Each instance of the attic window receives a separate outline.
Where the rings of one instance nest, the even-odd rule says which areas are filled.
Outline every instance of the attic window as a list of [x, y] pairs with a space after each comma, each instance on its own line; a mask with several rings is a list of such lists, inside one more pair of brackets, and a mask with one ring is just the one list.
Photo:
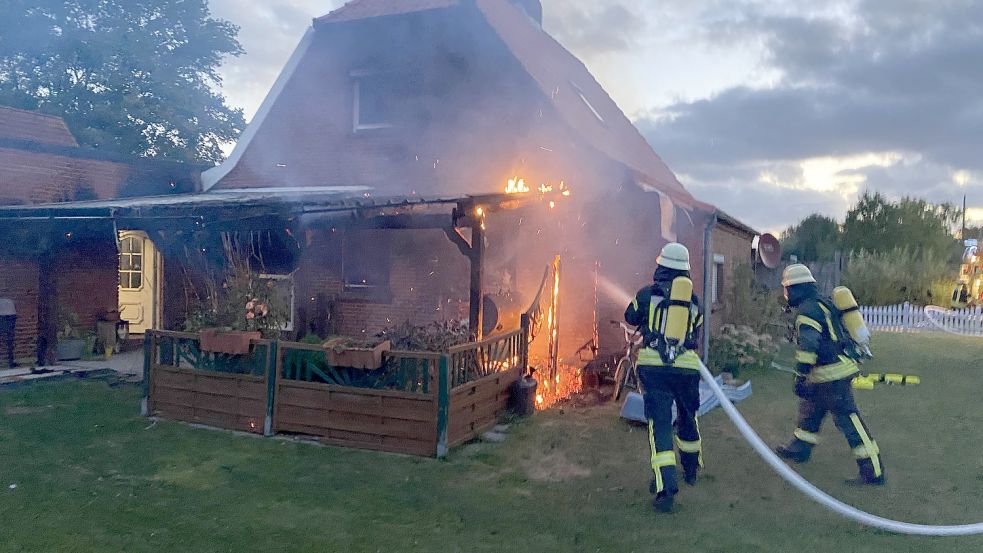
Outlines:
[[601, 124], [605, 123], [604, 119], [597, 110], [587, 97], [582, 89], [577, 85], [571, 82], [570, 83], [578, 95], [585, 105], [591, 112]]
[[392, 126], [392, 112], [394, 100], [390, 80], [376, 72], [360, 70], [351, 72], [353, 83], [353, 100], [354, 130], [359, 131], [388, 128]]

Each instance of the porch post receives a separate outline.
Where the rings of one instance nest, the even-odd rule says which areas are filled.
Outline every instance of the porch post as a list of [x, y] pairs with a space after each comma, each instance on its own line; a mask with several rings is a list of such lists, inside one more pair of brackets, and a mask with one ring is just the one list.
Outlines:
[[474, 224], [472, 228], [471, 248], [469, 253], [470, 267], [470, 292], [469, 315], [469, 327], [474, 338], [480, 341], [483, 336], [482, 322], [483, 318], [483, 287], [482, 283], [483, 271], [483, 261], [485, 248], [484, 243], [484, 233], [479, 224]]
[[151, 370], [154, 359], [156, 341], [152, 331], [148, 330], [145, 334], [143, 347], [144, 351], [143, 368], [143, 378], [142, 382], [143, 396], [141, 403], [141, 416], [145, 417], [149, 417], [151, 413], [150, 408], [151, 380]]

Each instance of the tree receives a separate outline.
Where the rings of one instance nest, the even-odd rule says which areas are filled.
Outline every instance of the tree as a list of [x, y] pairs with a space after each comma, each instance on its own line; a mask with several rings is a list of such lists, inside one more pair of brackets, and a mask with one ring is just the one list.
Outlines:
[[215, 90], [222, 82], [217, 70], [225, 56], [239, 56], [243, 51], [237, 40], [238, 27], [226, 21], [211, 18], [206, 0], [0, 0], [0, 104], [62, 116], [81, 145], [127, 154], [190, 161], [219, 162], [222, 158], [221, 145], [235, 138], [244, 125], [243, 111], [227, 106], [224, 96]]
[[898, 251], [902, 249], [909, 250], [916, 254], [931, 251], [941, 259], [947, 259], [959, 253], [953, 229], [961, 214], [960, 210], [950, 204], [932, 204], [920, 199], [905, 197], [896, 202], [891, 202], [879, 193], [865, 192], [847, 215], [843, 228], [843, 242], [845, 250], [877, 253]]
[[783, 250], [787, 255], [795, 255], [801, 261], [807, 262], [822, 261], [833, 261], [835, 253], [840, 246], [840, 225], [832, 218], [817, 214], [812, 214], [795, 226], [791, 227], [782, 233], [781, 239]]

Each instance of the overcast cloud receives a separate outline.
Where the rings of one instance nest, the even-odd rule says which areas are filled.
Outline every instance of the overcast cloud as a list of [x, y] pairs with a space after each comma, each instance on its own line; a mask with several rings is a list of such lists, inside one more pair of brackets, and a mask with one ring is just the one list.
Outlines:
[[[772, 228], [806, 208], [842, 216], [842, 208], [862, 189], [878, 190], [893, 196], [916, 195], [935, 201], [959, 201], [963, 193], [979, 203], [983, 168], [983, 95], [983, 4], [965, 1], [874, 0], [842, 4], [827, 14], [800, 15], [777, 11], [773, 5], [749, 3], [743, 12], [725, 17], [707, 13], [705, 40], [729, 45], [754, 41], [764, 45], [761, 63], [781, 75], [772, 86], [736, 86], [702, 99], [662, 106], [638, 123], [649, 140], [677, 172], [688, 175], [690, 188], [763, 228]], [[819, 179], [782, 177], [774, 168], [807, 162], [822, 157], [831, 167], [846, 158], [856, 159], [854, 166], [816, 172]], [[748, 199], [757, 197], [766, 204], [756, 208]]]
[[[971, 205], [983, 205], [983, 2], [960, 0], [839, 0], [820, 4], [774, 0], [655, 2], [648, 0], [544, 0], [545, 28], [585, 62], [694, 195], [712, 202], [762, 230], [777, 230], [816, 210], [841, 218], [858, 192], [870, 188], [894, 196], [913, 194], [935, 201], [958, 201], [968, 193]], [[214, 14], [239, 24], [246, 55], [225, 66], [225, 91], [231, 102], [253, 114], [311, 20], [343, 4], [340, 0], [211, 0]]]

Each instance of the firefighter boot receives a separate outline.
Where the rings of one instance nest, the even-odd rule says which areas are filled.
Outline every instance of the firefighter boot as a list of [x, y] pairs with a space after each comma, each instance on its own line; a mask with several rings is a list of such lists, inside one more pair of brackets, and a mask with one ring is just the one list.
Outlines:
[[782, 458], [798, 464], [807, 462], [810, 459], [813, 445], [794, 437], [788, 445], [781, 445], [775, 448], [775, 452]]
[[656, 479], [651, 479], [649, 487], [649, 492], [654, 495], [651, 503], [653, 508], [658, 512], [663, 513], [671, 513], [673, 509], [675, 490], [665, 490], [659, 491], [659, 487]]
[[683, 477], [684, 481], [687, 485], [694, 486], [697, 481], [698, 473], [700, 466], [700, 458], [699, 454], [687, 453], [680, 453], [680, 459], [683, 470]]
[[657, 494], [653, 499], [651, 503], [654, 509], [658, 512], [667, 514], [673, 512], [674, 494], [663, 491]]
[[883, 485], [885, 482], [885, 475], [883, 470], [883, 466], [878, 458], [878, 469], [877, 472], [871, 459], [859, 459], [857, 461], [859, 472], [857, 477], [846, 481], [847, 484], [856, 486], [873, 485]]

